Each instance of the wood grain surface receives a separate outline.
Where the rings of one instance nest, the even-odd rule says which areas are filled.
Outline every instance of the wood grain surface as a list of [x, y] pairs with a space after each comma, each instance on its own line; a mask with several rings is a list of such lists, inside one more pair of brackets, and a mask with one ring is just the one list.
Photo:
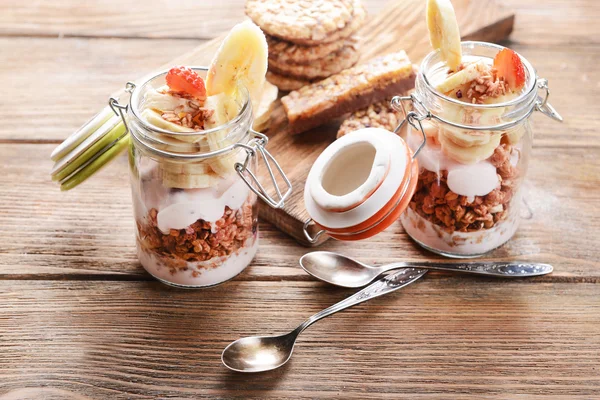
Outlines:
[[0, 369], [0, 379], [10, 399], [12, 390], [60, 389], [68, 391], [66, 398], [168, 398], [170, 394], [190, 398], [274, 398], [285, 399], [316, 398], [362, 399], [371, 398], [460, 398], [468, 394], [476, 398], [511, 398], [594, 397], [600, 389], [597, 367], [600, 354], [600, 333], [596, 328], [600, 322], [600, 286], [596, 284], [543, 283], [537, 282], [427, 277], [401, 291], [361, 305], [316, 324], [300, 336], [293, 360], [279, 371], [252, 375], [232, 373], [219, 365], [222, 347], [241, 336], [285, 332], [310, 315], [352, 293], [313, 282], [235, 282], [202, 291], [173, 290], [155, 282], [98, 282], [0, 281], [0, 301], [11, 306], [0, 309], [3, 348], [2, 357], [11, 367]]
[[[85, 277], [105, 274], [123, 279], [146, 276], [136, 259], [127, 160], [121, 158], [76, 190], [62, 193], [48, 178], [47, 173], [52, 163], [47, 157], [54, 145], [15, 144], [0, 146], [0, 159], [5, 160], [0, 176], [0, 226], [0, 276], [59, 278], [65, 271]], [[494, 259], [525, 258], [556, 263], [556, 273], [543, 279], [600, 281], [600, 270], [597, 263], [597, 236], [580, 234], [592, 231], [600, 225], [600, 188], [597, 183], [600, 172], [600, 157], [584, 148], [576, 148], [565, 154], [560, 148], [542, 148], [532, 150], [536, 162], [531, 163], [522, 206], [521, 227], [513, 240], [490, 255]], [[297, 266], [298, 258], [309, 250], [295, 245], [291, 238], [285, 237], [270, 224], [262, 223], [261, 246], [250, 279], [301, 278], [305, 275]], [[368, 262], [379, 263], [396, 259], [418, 259], [423, 256], [432, 257], [409, 240], [398, 222], [381, 234], [368, 240], [352, 243], [329, 241], [318, 249], [343, 252]], [[587, 214], [581, 210], [594, 210]]]
[[[599, 2], [592, 0], [561, 1], [505, 0], [502, 5], [517, 13], [510, 45], [531, 61], [552, 86], [552, 103], [566, 119], [562, 125], [534, 116], [535, 142], [527, 180], [521, 227], [509, 244], [490, 255], [490, 259], [524, 259], [553, 263], [556, 272], [549, 276], [520, 281], [502, 281], [436, 273], [392, 295], [369, 302], [322, 321], [303, 334], [290, 364], [275, 372], [250, 376], [230, 373], [220, 365], [219, 353], [227, 343], [242, 336], [285, 332], [313, 313], [353, 293], [314, 281], [297, 266], [298, 258], [308, 250], [263, 220], [259, 254], [250, 267], [236, 279], [218, 287], [199, 291], [174, 290], [151, 280], [134, 258], [134, 234], [126, 160], [121, 158], [78, 189], [64, 194], [49, 180], [49, 154], [56, 144], [106, 103], [107, 95], [121, 88], [124, 83], [169, 62], [173, 58], [192, 50], [199, 63], [213, 56], [198, 51], [197, 47], [222, 33], [243, 17], [242, 0], [168, 2], [156, 0], [23, 2], [0, 0], [0, 78], [4, 85], [0, 113], [0, 391], [0, 399], [256, 398], [421, 399], [600, 399], [600, 235], [600, 120], [595, 93], [600, 87]], [[321, 248], [341, 252], [371, 263], [435, 257], [413, 245], [397, 223], [375, 238], [351, 244], [329, 241]], [[372, 16], [386, 7], [384, 0], [364, 0]], [[322, 139], [311, 133], [296, 144], [301, 147]], [[294, 171], [294, 163], [283, 160], [287, 170]]]

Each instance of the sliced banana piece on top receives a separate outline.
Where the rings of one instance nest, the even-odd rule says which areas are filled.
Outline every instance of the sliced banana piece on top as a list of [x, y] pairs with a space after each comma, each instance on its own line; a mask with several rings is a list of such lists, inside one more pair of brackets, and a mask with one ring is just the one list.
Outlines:
[[[212, 117], [206, 123], [206, 129], [217, 129], [213, 132], [206, 132], [206, 140], [210, 150], [215, 151], [230, 146], [233, 142], [227, 138], [231, 131], [232, 127], [220, 129], [218, 128], [237, 116], [240, 108], [233, 97], [220, 93], [220, 94], [209, 96], [205, 102], [205, 107], [215, 111]], [[231, 151], [219, 156], [211, 157], [208, 161], [214, 171], [218, 174], [224, 177], [228, 176], [235, 172], [234, 166], [239, 160], [237, 156], [237, 152]]]
[[[208, 97], [204, 107], [215, 109], [214, 121], [206, 127], [213, 128], [223, 125], [236, 116], [239, 111], [239, 106], [244, 100], [244, 87], [247, 91], [253, 110], [257, 110], [261, 97], [268, 65], [268, 49], [266, 39], [261, 29], [249, 20], [234, 26], [222, 43], [210, 66], [206, 80], [206, 86]], [[234, 164], [239, 161], [239, 151], [210, 159], [212, 169], [220, 175], [225, 176], [235, 172]], [[232, 145], [230, 141], [226, 139], [231, 129], [221, 129], [207, 134], [207, 141], [212, 151]]]
[[161, 114], [154, 110], [147, 108], [142, 111], [141, 116], [151, 125], [161, 129], [167, 130], [171, 132], [195, 132], [192, 128], [185, 127], [168, 121], [162, 118]]
[[156, 89], [150, 88], [144, 95], [143, 107], [146, 109], [165, 110], [173, 110], [178, 109], [184, 112], [193, 112], [198, 109], [190, 106], [191, 100], [169, 94], [163, 93], [168, 90], [167, 86]]
[[447, 94], [457, 89], [463, 88], [463, 86], [479, 77], [482, 73], [488, 69], [486, 65], [483, 61], [479, 61], [467, 65], [461, 70], [451, 74], [443, 81], [436, 86], [437, 90], [442, 93]]
[[426, 20], [429, 32], [431, 44], [434, 50], [440, 50], [442, 58], [446, 63], [450, 70], [456, 70], [461, 63], [462, 57], [460, 32], [454, 10], [450, 0], [427, 0]]
[[228, 96], [233, 96], [240, 100], [240, 86], [244, 86], [248, 91], [253, 109], [257, 109], [259, 104], [268, 66], [268, 48], [265, 36], [259, 27], [250, 21], [246, 21], [234, 26], [222, 43], [210, 66], [206, 80], [207, 96], [223, 93]]

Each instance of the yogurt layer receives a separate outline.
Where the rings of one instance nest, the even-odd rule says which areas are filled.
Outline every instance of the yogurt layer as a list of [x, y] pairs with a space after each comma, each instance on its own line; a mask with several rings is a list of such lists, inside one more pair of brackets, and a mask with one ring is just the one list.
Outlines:
[[224, 179], [214, 186], [209, 188], [180, 190], [165, 188], [153, 170], [142, 179], [139, 188], [134, 181], [132, 185], [134, 192], [136, 215], [139, 219], [146, 215], [149, 210], [154, 208], [158, 211], [157, 218], [158, 227], [164, 234], [168, 234], [171, 229], [184, 229], [200, 219], [212, 224], [220, 219], [223, 215], [226, 206], [235, 211], [242, 206], [249, 196], [249, 187], [234, 174], [230, 179]]
[[[419, 166], [429, 171], [434, 172], [439, 174], [442, 170], [448, 170], [448, 176], [447, 184], [449, 189], [455, 193], [471, 198], [475, 196], [485, 196], [496, 188], [499, 184], [496, 169], [487, 159], [474, 164], [463, 164], [455, 161], [448, 157], [442, 150], [441, 146], [432, 143], [428, 140], [417, 156]], [[412, 133], [408, 135], [407, 142], [412, 149], [417, 149], [422, 140], [421, 136]]]
[[473, 232], [458, 232], [448, 233], [440, 227], [423, 218], [412, 210], [409, 207], [401, 217], [401, 222], [406, 232], [416, 241], [423, 246], [448, 255], [452, 255], [465, 257], [472, 256], [477, 256], [499, 247], [508, 241], [514, 234], [518, 228], [519, 218], [515, 213], [511, 213], [506, 220], [499, 223], [492, 228]]
[[[240, 273], [250, 264], [258, 249], [258, 237], [253, 237], [242, 247], [234, 254], [217, 260], [213, 259], [205, 262], [190, 262], [186, 263], [187, 268], [174, 270], [169, 268], [169, 259], [165, 260], [153, 252], [145, 251], [138, 243], [137, 250], [139, 261], [146, 270], [148, 272], [156, 278], [169, 284], [190, 287], [211, 286], [231, 279]], [[220, 265], [215, 266], [215, 261], [223, 261]]]

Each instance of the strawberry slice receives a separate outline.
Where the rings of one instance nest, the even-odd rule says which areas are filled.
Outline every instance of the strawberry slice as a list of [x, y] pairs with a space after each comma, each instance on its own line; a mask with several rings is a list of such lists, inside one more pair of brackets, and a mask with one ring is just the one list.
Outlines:
[[497, 76], [503, 79], [511, 89], [516, 90], [522, 88], [524, 85], [526, 80], [525, 69], [523, 64], [518, 54], [512, 50], [504, 47], [495, 57], [493, 66], [497, 71]]
[[170, 89], [177, 92], [183, 92], [199, 100], [206, 100], [206, 90], [204, 81], [195, 71], [190, 68], [182, 66], [174, 67], [170, 69], [166, 76], [166, 82]]

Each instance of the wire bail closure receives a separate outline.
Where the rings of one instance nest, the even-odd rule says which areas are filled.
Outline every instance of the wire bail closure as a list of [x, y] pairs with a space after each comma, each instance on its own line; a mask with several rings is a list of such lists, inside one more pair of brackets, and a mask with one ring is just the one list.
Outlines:
[[563, 122], [563, 118], [553, 107], [548, 101], [550, 94], [550, 90], [548, 84], [548, 80], [544, 78], [537, 78], [537, 88], [545, 91], [545, 94], [543, 98], [539, 97], [536, 99], [535, 108], [538, 111], [554, 120], [559, 122]]
[[[128, 135], [130, 131], [125, 114], [128, 110], [129, 106], [129, 103], [123, 105], [119, 103], [119, 99], [114, 97], [110, 97], [109, 102], [108, 101], [110, 107], [117, 117], [121, 116], [120, 117], [125, 127], [125, 131], [117, 140], [121, 139]], [[135, 83], [130, 81], [126, 83], [125, 92], [130, 94], [134, 91], [136, 87]]]
[[[247, 154], [243, 163], [235, 163], [235, 169], [240, 177], [253, 192], [269, 205], [274, 208], [282, 208], [285, 202], [292, 192], [292, 185], [277, 161], [265, 148], [269, 137], [252, 129], [250, 131], [255, 137], [246, 144], [238, 143], [233, 146], [236, 148], [243, 148]], [[258, 153], [260, 154], [269, 174], [271, 181], [276, 193], [276, 198], [270, 196], [264, 186], [261, 184], [256, 175], [249, 167], [250, 160]], [[285, 193], [280, 189], [275, 175], [271, 166], [272, 162], [279, 175], [283, 180], [286, 186]], [[251, 177], [249, 179], [244, 173], [246, 173]]]

